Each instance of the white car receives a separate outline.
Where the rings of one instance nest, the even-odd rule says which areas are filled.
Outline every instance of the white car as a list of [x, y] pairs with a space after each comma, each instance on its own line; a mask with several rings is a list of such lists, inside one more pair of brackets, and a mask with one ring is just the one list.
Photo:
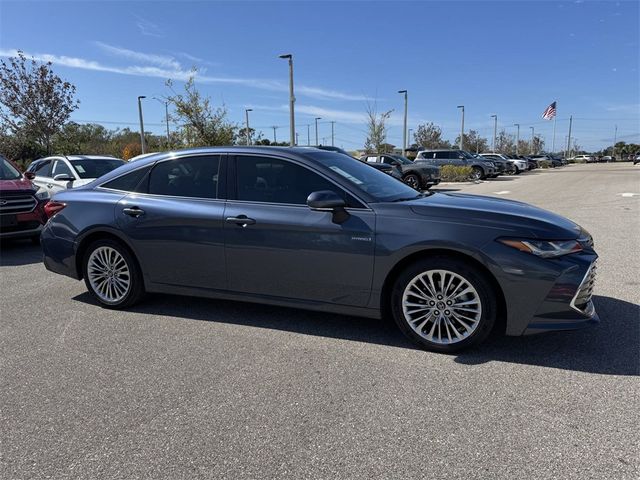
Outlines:
[[529, 168], [528, 162], [526, 160], [517, 158], [511, 158], [507, 155], [496, 153], [480, 153], [481, 156], [489, 159], [494, 158], [498, 158], [508, 162], [512, 164], [517, 169], [517, 173], [526, 172]]
[[597, 162], [597, 158], [591, 155], [578, 155], [571, 159], [579, 163], [583, 162], [588, 163], [593, 163]]
[[48, 191], [50, 196], [59, 191], [87, 184], [126, 163], [122, 160], [115, 157], [87, 155], [71, 155], [67, 156], [52, 156], [33, 161], [27, 170], [28, 176], [42, 191]]

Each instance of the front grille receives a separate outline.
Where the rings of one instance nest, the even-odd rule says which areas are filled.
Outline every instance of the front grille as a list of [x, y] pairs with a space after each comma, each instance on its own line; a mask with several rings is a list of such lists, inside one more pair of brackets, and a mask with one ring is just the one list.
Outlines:
[[577, 291], [571, 303], [572, 307], [580, 311], [581, 313], [590, 314], [589, 312], [592, 308], [591, 300], [595, 284], [596, 272], [596, 262], [594, 262], [589, 269]]
[[28, 213], [33, 211], [37, 204], [37, 200], [31, 195], [17, 195], [13, 196], [4, 196], [0, 197], [0, 214], [15, 214]]

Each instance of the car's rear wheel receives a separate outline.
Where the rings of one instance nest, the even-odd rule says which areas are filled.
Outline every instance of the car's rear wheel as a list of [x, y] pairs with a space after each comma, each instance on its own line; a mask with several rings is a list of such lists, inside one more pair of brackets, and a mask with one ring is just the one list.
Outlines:
[[493, 288], [482, 272], [464, 262], [449, 257], [432, 257], [417, 262], [402, 272], [395, 282], [391, 296], [391, 308], [395, 322], [407, 337], [426, 349], [439, 352], [454, 352], [482, 342], [491, 331], [496, 320], [497, 306]]
[[102, 239], [92, 243], [86, 251], [83, 262], [83, 271], [85, 283], [89, 291], [103, 306], [116, 309], [128, 307], [139, 301], [144, 292], [142, 277], [138, 265], [128, 249], [119, 242], [109, 239]]
[[403, 179], [404, 183], [405, 183], [416, 190], [420, 190], [420, 181], [419, 177], [415, 174], [407, 174]]
[[474, 166], [473, 168], [472, 166], [472, 172], [470, 176], [470, 179], [475, 181], [476, 180], [480, 180], [484, 178], [484, 171], [479, 167]]

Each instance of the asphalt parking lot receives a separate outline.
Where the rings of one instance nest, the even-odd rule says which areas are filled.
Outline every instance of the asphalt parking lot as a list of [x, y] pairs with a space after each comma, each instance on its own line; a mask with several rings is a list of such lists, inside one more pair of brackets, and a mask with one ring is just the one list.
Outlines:
[[445, 184], [435, 190], [484, 194], [525, 201], [570, 217], [592, 232], [600, 256], [594, 302], [603, 322], [592, 329], [519, 338], [494, 337], [482, 347], [452, 357], [417, 350], [388, 322], [239, 303], [154, 295], [130, 311], [108, 311], [97, 306], [80, 282], [46, 272], [40, 260], [40, 249], [27, 242], [4, 242], [0, 251], [1, 292], [0, 303], [0, 477], [9, 479], [66, 478], [420, 478], [637, 479], [640, 472], [640, 425], [638, 421], [640, 348], [640, 166], [625, 164], [576, 165], [472, 184]]

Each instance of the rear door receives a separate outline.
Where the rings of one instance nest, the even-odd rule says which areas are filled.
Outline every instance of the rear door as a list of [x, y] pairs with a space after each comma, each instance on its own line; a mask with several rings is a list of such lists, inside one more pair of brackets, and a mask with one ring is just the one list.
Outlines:
[[[314, 170], [293, 160], [264, 155], [239, 155], [230, 158], [230, 197], [225, 212], [225, 234], [226, 256], [230, 291], [300, 300], [327, 302], [356, 306], [365, 306], [369, 299], [373, 272], [375, 236], [375, 214], [363, 204], [352, 198], [340, 187]], [[332, 190], [347, 199], [349, 216], [345, 223], [334, 223], [332, 212], [311, 210], [305, 203], [309, 193], [321, 190]]]
[[156, 284], [224, 290], [227, 286], [224, 256], [223, 219], [225, 204], [225, 167], [226, 155], [214, 154], [201, 154], [169, 159], [155, 164], [144, 181], [147, 185], [138, 193], [130, 193], [119, 202], [116, 208], [116, 217], [120, 226], [134, 244], [144, 273], [148, 280]]

